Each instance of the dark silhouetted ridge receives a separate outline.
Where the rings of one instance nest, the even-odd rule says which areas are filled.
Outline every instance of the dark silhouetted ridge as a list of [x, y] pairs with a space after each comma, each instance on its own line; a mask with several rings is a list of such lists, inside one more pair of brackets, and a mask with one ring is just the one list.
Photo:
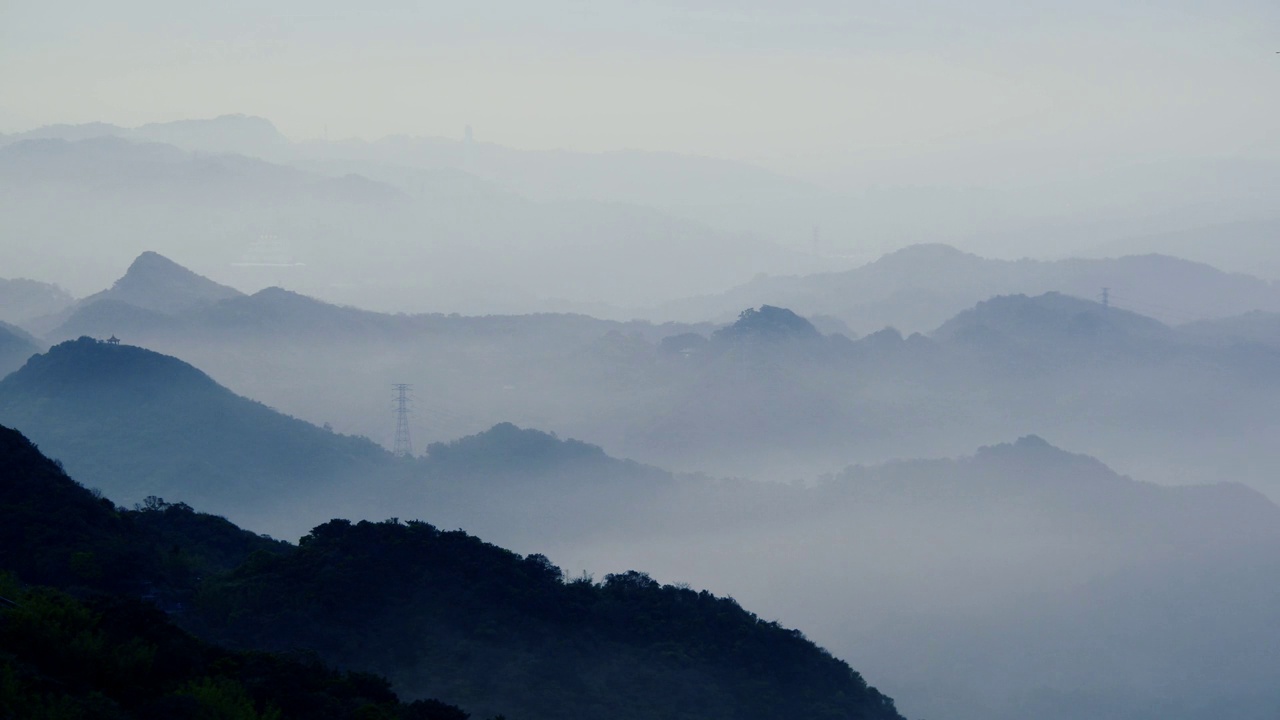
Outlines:
[[585, 579], [567, 582], [560, 570], [539, 554], [523, 557], [461, 532], [445, 532], [424, 523], [334, 521], [313, 529], [294, 554], [241, 570], [206, 593], [211, 608], [234, 607], [236, 612], [219, 611], [210, 620], [217, 636], [243, 643], [320, 649], [322, 656], [387, 674], [408, 694], [425, 693], [486, 713], [502, 710], [528, 720], [642, 719], [672, 717], [748, 720], [784, 717], [897, 719], [892, 701], [867, 685], [861, 676], [796, 632], [759, 618], [728, 598], [662, 584], [640, 571], [608, 575], [600, 585]]
[[[239, 651], [217, 650], [182, 633], [154, 608], [130, 599], [105, 599], [87, 613], [63, 595], [24, 590], [0, 573], [0, 594], [20, 604], [0, 610], [0, 671], [6, 673], [4, 702], [33, 702], [31, 679], [46, 674], [77, 706], [87, 685], [127, 711], [110, 714], [82, 711], [84, 717], [201, 717], [198, 704], [166, 702], [163, 713], [148, 704], [180, 691], [182, 679], [164, 682], [182, 672], [227, 676], [239, 689], [223, 691], [281, 707], [283, 718], [354, 717], [350, 705], [363, 705], [359, 717], [460, 720], [466, 716], [436, 700], [401, 705], [389, 685], [371, 675], [330, 673], [323, 668], [247, 651], [302, 650], [350, 671], [383, 671], [403, 695], [437, 697], [485, 714], [502, 712], [530, 720], [697, 718], [708, 720], [761, 720], [778, 718], [901, 720], [892, 703], [849, 667], [793, 630], [763, 620], [728, 598], [659, 583], [641, 571], [608, 575], [602, 583], [569, 579], [543, 555], [520, 556], [460, 531], [445, 532], [425, 523], [331, 521], [318, 526], [295, 547], [242, 532], [226, 521], [151, 497], [136, 510], [124, 510], [78, 486], [19, 433], [0, 427], [0, 569], [63, 588], [146, 594], [206, 641], [232, 643]], [[69, 646], [80, 655], [68, 663], [62, 635], [34, 636], [39, 625], [26, 613], [22, 623], [4, 623], [6, 615], [44, 611], [50, 601], [62, 629], [100, 642]], [[89, 673], [100, 686], [67, 680], [65, 674], [98, 664], [119, 674]], [[157, 662], [136, 661], [127, 638], [140, 638]], [[306, 708], [304, 700], [318, 692], [336, 695], [325, 705]], [[151, 713], [129, 713], [140, 702]]]

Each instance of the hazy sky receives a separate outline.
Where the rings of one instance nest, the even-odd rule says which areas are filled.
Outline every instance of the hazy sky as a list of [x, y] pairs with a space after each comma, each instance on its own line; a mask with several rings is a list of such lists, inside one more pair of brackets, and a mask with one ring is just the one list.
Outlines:
[[108, 121], [126, 125], [237, 112], [267, 116], [293, 139], [408, 134], [458, 136], [469, 122], [480, 139], [526, 148], [670, 150], [750, 160], [814, 178], [871, 172], [973, 174], [975, 162], [996, 181], [1036, 169], [1066, 174], [1095, 162], [1146, 162], [1174, 156], [1280, 155], [1280, 4], [1261, 0], [1063, 1], [932, 0], [910, 3], [823, 0], [671, 2], [485, 0], [449, 3], [300, 1], [192, 3], [152, 0], [0, 0], [0, 132], [57, 122]]

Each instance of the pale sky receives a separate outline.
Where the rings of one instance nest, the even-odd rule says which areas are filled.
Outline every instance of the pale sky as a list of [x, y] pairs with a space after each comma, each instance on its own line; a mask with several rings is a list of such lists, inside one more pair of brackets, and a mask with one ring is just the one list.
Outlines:
[[800, 2], [665, 2], [492, 0], [476, 2], [232, 2], [0, 0], [0, 133], [52, 123], [102, 121], [128, 125], [239, 112], [267, 117], [292, 139], [398, 134], [459, 136], [470, 123], [479, 139], [527, 149], [662, 150], [748, 160], [800, 176], [840, 179], [887, 173], [998, 184], [1035, 170], [1061, 177], [1098, 163], [1151, 162], [1173, 157], [1280, 157], [1280, 3], [1249, 0], [1152, 2], [941, 0], [911, 3], [804, 0]]

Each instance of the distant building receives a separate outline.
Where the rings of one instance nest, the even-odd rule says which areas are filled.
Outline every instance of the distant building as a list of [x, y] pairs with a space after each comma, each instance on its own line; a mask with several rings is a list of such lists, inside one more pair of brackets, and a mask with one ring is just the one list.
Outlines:
[[113, 334], [112, 336], [105, 341], [108, 344], [115, 345], [119, 345], [121, 341]]

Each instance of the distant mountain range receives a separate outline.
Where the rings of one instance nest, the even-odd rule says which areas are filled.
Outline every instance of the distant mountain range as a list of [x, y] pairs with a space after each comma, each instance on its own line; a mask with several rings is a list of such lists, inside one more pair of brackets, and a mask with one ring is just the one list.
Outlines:
[[168, 144], [191, 151], [216, 154], [237, 154], [268, 159], [279, 158], [287, 151], [288, 142], [269, 121], [262, 118], [232, 114], [214, 118], [147, 124], [131, 129], [108, 123], [57, 124], [0, 137], [0, 145], [15, 144], [30, 140], [46, 140], [51, 139], [75, 141], [108, 137], [140, 142]]
[[[1087, 255], [1097, 257], [1161, 253], [1210, 264], [1235, 272], [1246, 273], [1274, 279], [1280, 277], [1280, 257], [1272, 252], [1280, 238], [1280, 220], [1272, 211], [1268, 217], [1214, 223], [1209, 225], [1156, 233], [1146, 233], [1133, 237], [1103, 243], [1088, 249]], [[1252, 183], [1255, 192], [1266, 194], [1264, 188], [1275, 187], [1274, 179], [1266, 177], [1251, 178], [1245, 176], [1233, 178], [1236, 183]]]
[[996, 295], [1059, 293], [1102, 301], [1104, 292], [1110, 305], [1138, 312], [1171, 324], [1229, 316], [1255, 310], [1280, 311], [1280, 284], [1243, 274], [1223, 272], [1207, 265], [1162, 255], [1129, 256], [1110, 259], [1029, 260], [1011, 261], [984, 258], [943, 245], [919, 245], [891, 253], [870, 264], [847, 271], [799, 276], [765, 276], [717, 295], [693, 298], [664, 306], [658, 313], [666, 318], [724, 319], [744, 307], [771, 304], [790, 308], [802, 314], [825, 314], [839, 319], [861, 334], [892, 326], [905, 333], [930, 331], [963, 308]]
[[[435, 309], [476, 313], [589, 308], [628, 317], [626, 310], [744, 281], [766, 269], [813, 270], [831, 266], [832, 261], [781, 246], [759, 234], [719, 228], [634, 202], [586, 197], [532, 198], [461, 168], [394, 166], [382, 172], [378, 163], [305, 163], [294, 166], [276, 159], [209, 151], [210, 144], [194, 142], [183, 148], [145, 139], [136, 133], [50, 132], [54, 137], [11, 138], [0, 149], [0, 212], [7, 218], [0, 245], [11, 250], [0, 259], [11, 274], [40, 278], [54, 277], [80, 295], [109, 281], [108, 269], [145, 250], [180, 256], [204, 273], [246, 290], [284, 284], [333, 301], [396, 310]], [[40, 254], [16, 252], [34, 241], [47, 250]]]
[[628, 204], [652, 208], [670, 216], [732, 234], [750, 233], [774, 237], [793, 247], [808, 247], [815, 223], [826, 217], [827, 233], [840, 238], [856, 221], [856, 211], [848, 207], [849, 201], [819, 187], [750, 164], [708, 157], [657, 152], [625, 151], [598, 153], [522, 150], [464, 138], [392, 136], [370, 141], [353, 139], [291, 143], [267, 119], [241, 115], [226, 115], [214, 118], [150, 124], [131, 129], [104, 123], [50, 126], [0, 137], [0, 146], [38, 139], [84, 140], [105, 137], [164, 144], [200, 153], [242, 155], [317, 171], [332, 176], [359, 175], [415, 195], [444, 175], [461, 184], [480, 183], [539, 202]]
[[[1010, 258], [1027, 248], [1032, 255], [1057, 252], [1096, 257], [1157, 253], [1173, 255], [1270, 278], [1280, 277], [1280, 257], [1267, 251], [1276, 238], [1277, 222], [1265, 189], [1276, 185], [1277, 164], [1260, 158], [1185, 159], [1160, 165], [1099, 168], [1048, 187], [1035, 183], [1020, 187], [955, 187], [919, 176], [906, 183], [868, 177], [838, 192], [750, 164], [710, 157], [627, 150], [599, 153], [513, 149], [458, 133], [456, 137], [391, 136], [373, 140], [325, 139], [290, 142], [267, 119], [239, 114], [126, 128], [104, 123], [50, 126], [0, 137], [0, 145], [43, 139], [85, 140], [103, 137], [166, 144], [202, 154], [234, 154], [292, 166], [336, 178], [355, 174], [410, 195], [450, 193], [480, 185], [540, 202], [633, 204], [728, 235], [755, 235], [788, 248], [826, 257], [826, 269], [864, 263], [887, 251], [932, 239]], [[760, 272], [795, 272], [765, 265]], [[709, 285], [697, 293], [721, 290]]]
[[[941, 451], [958, 453], [996, 438], [1033, 431], [1060, 437], [1133, 473], [1191, 483], [1225, 470], [1273, 495], [1280, 491], [1263, 469], [1274, 453], [1265, 429], [1273, 425], [1280, 324], [1263, 323], [1264, 314], [1173, 327], [1125, 308], [1057, 293], [986, 298], [952, 315], [928, 336], [884, 330], [851, 340], [837, 320], [823, 321], [823, 329], [794, 311], [771, 305], [753, 309], [730, 325], [603, 321], [580, 315], [488, 316], [390, 315], [336, 306], [277, 288], [207, 303], [209, 286], [173, 265], [153, 259], [138, 266], [166, 269], [157, 276], [131, 271], [119, 283], [142, 293], [139, 306], [108, 296], [83, 304], [43, 341], [112, 336], [189, 360], [231, 389], [304, 419], [389, 444], [392, 422], [385, 387], [409, 381], [420, 404], [411, 422], [419, 445], [482, 432], [503, 421], [551, 430], [602, 446], [612, 453], [673, 469], [727, 475], [820, 474], [850, 462], [874, 462]], [[181, 307], [183, 297], [194, 299], [187, 310], [159, 312], [147, 308]], [[1216, 432], [1202, 431], [1208, 417]]]
[[[291, 538], [342, 510], [375, 517], [408, 507], [437, 508], [436, 520], [488, 531], [507, 542], [529, 542], [530, 536], [519, 531], [527, 512], [539, 512], [544, 520], [559, 517], [566, 535], [590, 530], [600, 524], [557, 501], [565, 492], [582, 499], [601, 495], [601, 505], [646, 503], [658, 485], [670, 485], [672, 475], [654, 468], [607, 457], [600, 448], [502, 424], [474, 436], [429, 447], [425, 458], [400, 460], [367, 439], [336, 434], [235, 395], [182, 361], [139, 348], [84, 338], [59, 344], [0, 381], [0, 422], [22, 427], [39, 445], [88, 483], [127, 503], [158, 496], [185, 501], [231, 517], [251, 528]], [[507, 497], [503, 507], [487, 506], [480, 501], [494, 492]]]

